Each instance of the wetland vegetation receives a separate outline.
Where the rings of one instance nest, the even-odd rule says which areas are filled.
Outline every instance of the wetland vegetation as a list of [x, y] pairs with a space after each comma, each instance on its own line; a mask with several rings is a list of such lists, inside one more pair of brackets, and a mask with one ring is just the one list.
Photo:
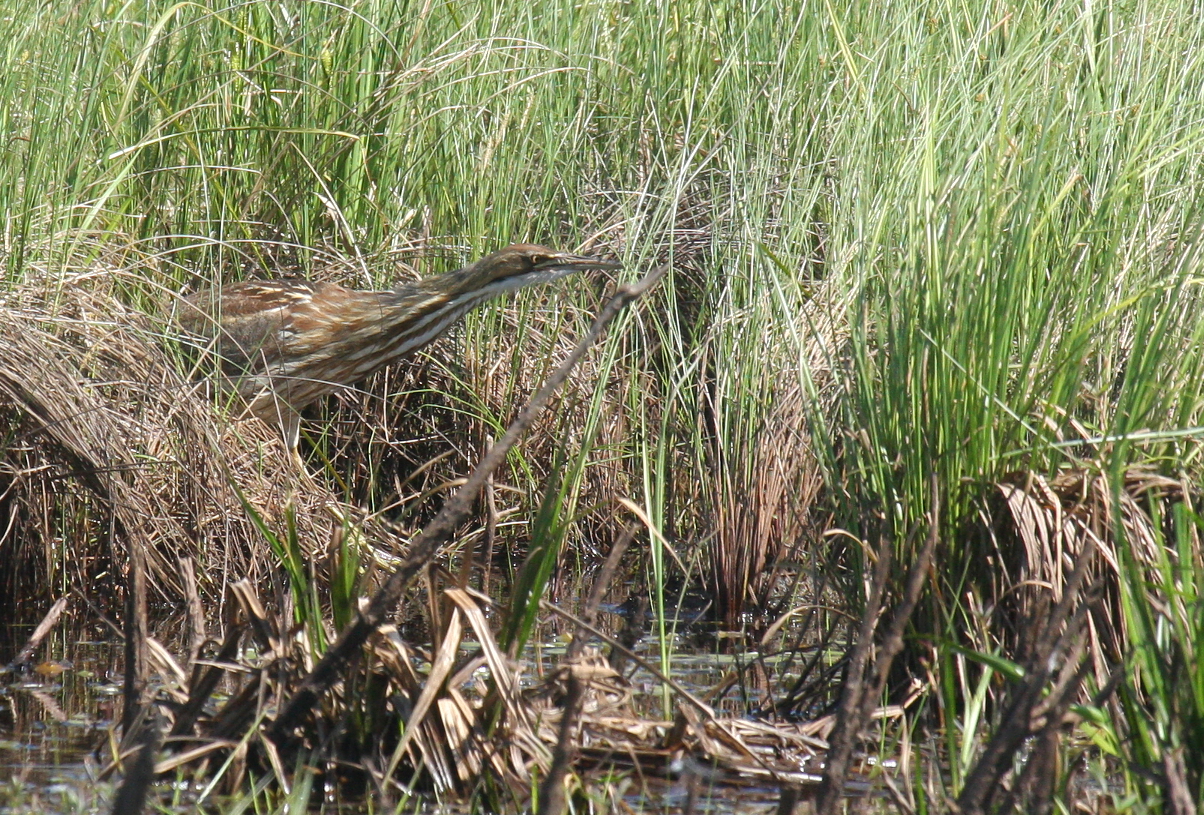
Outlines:
[[[742, 783], [772, 788], [779, 807], [839, 811], [854, 777], [899, 812], [1196, 812], [1204, 795], [1200, 476], [1204, 377], [1201, 229], [1204, 136], [1204, 31], [1193, 3], [950, 2], [882, 3], [574, 0], [167, 3], [54, 0], [4, 4], [0, 151], [0, 615], [32, 625], [66, 596], [60, 627], [117, 620], [124, 640], [125, 705], [96, 751], [100, 776], [125, 779], [120, 806], [140, 808], [136, 779], [186, 779], [155, 800], [174, 808], [414, 807], [436, 799], [481, 811], [694, 808], [698, 794], [735, 801]], [[212, 362], [183, 342], [170, 316], [181, 295], [245, 278], [297, 276], [369, 289], [442, 273], [517, 240], [622, 260], [623, 271], [573, 276], [477, 311], [423, 353], [307, 410], [298, 471], [274, 430], [198, 388]], [[682, 618], [709, 622], [700, 650], [725, 670], [707, 687], [690, 686]], [[690, 789], [682, 800], [632, 803], [660, 774]], [[14, 783], [1, 807], [38, 809], [38, 795]], [[0, 698], [1, 727], [37, 716], [16, 716], [13, 685]], [[631, 286], [655, 269], [665, 275], [636, 298]]]

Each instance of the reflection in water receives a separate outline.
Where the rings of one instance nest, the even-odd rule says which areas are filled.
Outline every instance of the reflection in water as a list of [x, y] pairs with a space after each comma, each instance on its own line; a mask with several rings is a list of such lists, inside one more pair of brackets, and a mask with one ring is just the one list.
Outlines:
[[[106, 810], [111, 797], [111, 785], [96, 785], [94, 751], [104, 752], [108, 727], [120, 710], [120, 688], [121, 648], [119, 643], [90, 641], [83, 632], [68, 633], [66, 626], [59, 626], [33, 654], [31, 669], [18, 674], [0, 674], [0, 778], [10, 780], [0, 786], [0, 810], [73, 811]], [[0, 664], [6, 663], [32, 633], [32, 626], [0, 626]]]

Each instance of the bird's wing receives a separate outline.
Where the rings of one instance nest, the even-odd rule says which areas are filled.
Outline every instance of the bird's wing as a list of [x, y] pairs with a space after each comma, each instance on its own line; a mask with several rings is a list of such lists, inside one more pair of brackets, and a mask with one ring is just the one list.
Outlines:
[[303, 281], [248, 281], [213, 290], [201, 291], [184, 299], [178, 317], [181, 328], [203, 339], [215, 342], [217, 352], [231, 368], [243, 371], [262, 371], [289, 355], [289, 348], [298, 333], [294, 325], [298, 316], [309, 311], [319, 289], [333, 284], [313, 284]]

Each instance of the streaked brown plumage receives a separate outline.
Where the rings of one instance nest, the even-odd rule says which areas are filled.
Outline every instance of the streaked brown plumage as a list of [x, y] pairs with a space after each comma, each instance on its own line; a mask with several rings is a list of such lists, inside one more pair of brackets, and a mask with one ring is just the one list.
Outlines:
[[227, 385], [239, 395], [250, 413], [281, 428], [287, 447], [296, 453], [300, 409], [341, 386], [354, 384], [433, 341], [468, 310], [506, 292], [551, 281], [576, 271], [619, 268], [616, 262], [565, 254], [538, 245], [516, 244], [443, 276], [400, 285], [389, 291], [356, 291], [334, 284], [297, 281], [248, 281], [194, 294], [183, 300], [177, 318], [182, 329], [211, 345], [220, 357]]

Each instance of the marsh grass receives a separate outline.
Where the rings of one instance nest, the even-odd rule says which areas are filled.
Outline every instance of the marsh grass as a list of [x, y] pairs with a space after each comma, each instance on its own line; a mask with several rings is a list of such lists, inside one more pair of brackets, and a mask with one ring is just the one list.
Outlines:
[[[663, 670], [673, 668], [672, 583], [683, 576], [711, 587], [726, 625], [768, 629], [750, 610], [837, 603], [856, 615], [867, 594], [867, 540], [891, 539], [901, 581], [936, 478], [943, 519], [936, 573], [914, 616], [905, 664], [931, 679], [955, 769], [946, 793], [954, 798], [1004, 706], [996, 673], [963, 653], [1010, 656], [1028, 608], [1000, 544], [1000, 489], [1023, 482], [1098, 484], [1095, 535], [1116, 553], [1100, 570], [1112, 615], [1095, 656], [1098, 670], [1130, 662], [1148, 682], [1099, 728], [1123, 743], [1142, 711], [1171, 703], [1198, 676], [1139, 668], [1151, 635], [1171, 654], [1192, 616], [1134, 616], [1148, 590], [1189, 598], [1200, 472], [1202, 337], [1199, 251], [1204, 33], [1190, 4], [871, 4], [541, 2], [537, 4], [270, 3], [118, 5], [98, 2], [13, 5], [0, 20], [6, 43], [0, 80], [3, 307], [15, 316], [33, 296], [53, 354], [87, 371], [107, 314], [161, 314], [175, 293], [241, 277], [293, 273], [365, 286], [432, 274], [515, 239], [616, 253], [634, 270], [670, 259], [673, 274], [645, 311], [623, 317], [497, 479], [498, 512], [466, 532], [466, 548], [494, 530], [516, 565], [533, 534], [563, 536], [558, 569], [545, 562], [539, 582], [573, 584], [610, 537], [617, 498], [641, 509], [647, 542], [632, 567], [645, 570]], [[584, 326], [607, 281], [575, 279], [478, 314], [413, 366], [388, 372], [321, 407], [306, 425], [308, 460], [339, 501], [418, 526]], [[95, 501], [59, 487], [79, 450], [62, 438], [32, 453], [24, 442], [30, 407], [11, 395], [5, 406], [3, 505], [16, 520], [2, 545], [47, 550], [36, 579], [75, 584], [65, 553], [119, 548], [97, 525]], [[237, 545], [179, 532], [155, 538], [221, 570], [267, 551], [221, 479], [191, 492], [154, 483], [151, 494], [196, 507], [221, 494]], [[1186, 485], [1167, 509], [1126, 497], [1127, 473], [1154, 472]], [[135, 366], [111, 398], [130, 403], [186, 387]], [[790, 585], [826, 587], [822, 596], [774, 596], [784, 583], [764, 573], [775, 565], [812, 571]], [[33, 359], [13, 377], [65, 391], [73, 378]], [[1144, 736], [1132, 762], [1169, 772], [1159, 739]], [[80, 404], [54, 427], [97, 427], [104, 410]], [[1072, 498], [1024, 493], [1041, 512], [1073, 514]], [[1140, 558], [1129, 553], [1136, 527], [1166, 535]], [[1132, 806], [1163, 806], [1134, 774]], [[1050, 552], [1040, 579], [1062, 579], [1067, 569]], [[107, 304], [79, 311], [88, 291]], [[250, 461], [217, 473], [260, 472]], [[1125, 527], [1131, 512], [1160, 519]], [[142, 335], [157, 349], [166, 327]], [[330, 541], [328, 526], [301, 541]], [[182, 450], [214, 450], [181, 437]]]

